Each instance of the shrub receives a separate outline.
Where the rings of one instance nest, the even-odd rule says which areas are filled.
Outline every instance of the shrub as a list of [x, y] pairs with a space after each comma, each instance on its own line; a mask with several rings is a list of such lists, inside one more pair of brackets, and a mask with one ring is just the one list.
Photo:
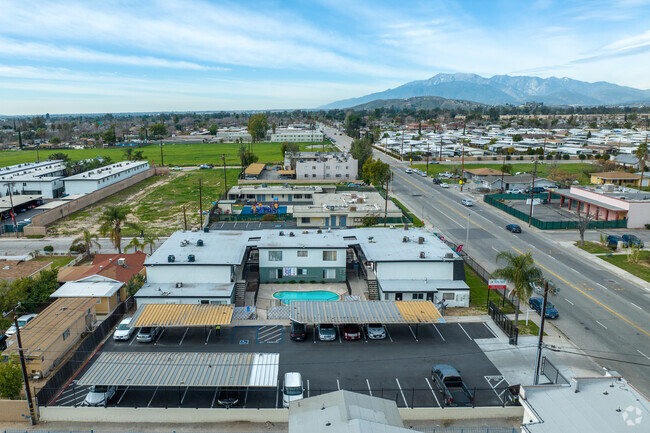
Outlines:
[[512, 159], [511, 155], [506, 155], [506, 160], [509, 161]]
[[54, 250], [53, 246], [49, 245], [48, 245], [44, 247], [43, 250], [51, 255], [52, 254]]
[[276, 215], [272, 214], [266, 214], [262, 216], [262, 221], [276, 221], [277, 217]]
[[650, 224], [645, 224], [645, 228], [649, 230], [650, 230]]
[[[477, 157], [477, 159], [478, 161], [482, 161], [482, 157]], [[493, 158], [493, 160], [496, 160], [496, 158]]]
[[520, 159], [520, 161], [524, 159], [524, 157], [523, 156], [519, 156], [518, 159], [519, 161]]
[[563, 160], [569, 160], [570, 158], [571, 157], [567, 154], [564, 154], [562, 157]]

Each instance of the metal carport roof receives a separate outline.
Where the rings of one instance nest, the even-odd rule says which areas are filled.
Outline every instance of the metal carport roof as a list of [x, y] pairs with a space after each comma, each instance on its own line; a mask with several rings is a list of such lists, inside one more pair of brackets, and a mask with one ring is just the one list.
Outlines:
[[78, 382], [79, 385], [147, 386], [154, 387], [277, 387], [279, 353], [205, 353], [183, 352], [149, 352], [145, 353], [123, 352], [103, 352]]
[[131, 322], [130, 327], [147, 327], [151, 326], [174, 327], [187, 327], [208, 326], [225, 325], [230, 324], [232, 317], [234, 305], [230, 304], [144, 304], [139, 306]]
[[433, 303], [429, 301], [340, 301], [336, 302], [326, 301], [291, 301], [290, 320], [306, 324], [332, 323], [337, 324], [351, 323], [366, 324], [371, 323], [394, 324], [430, 323], [444, 323], [442, 316]]

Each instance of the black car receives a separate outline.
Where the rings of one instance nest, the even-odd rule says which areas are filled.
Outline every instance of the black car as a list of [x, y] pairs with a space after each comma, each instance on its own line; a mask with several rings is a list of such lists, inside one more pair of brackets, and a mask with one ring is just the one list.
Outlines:
[[632, 234], [624, 234], [621, 238], [627, 245], [628, 246], [634, 246], [640, 248], [644, 248], [644, 242], [641, 240], [636, 236]]
[[513, 233], [521, 233], [522, 231], [520, 226], [516, 224], [508, 224], [510, 225], [506, 225], [505, 229]]
[[433, 184], [439, 185], [440, 183], [441, 185], [441, 179], [436, 177], [437, 178], [433, 178]]
[[232, 388], [222, 388], [218, 396], [217, 401], [219, 405], [229, 408], [240, 404], [242, 391]]
[[290, 335], [291, 340], [297, 341], [301, 341], [305, 340], [306, 336], [306, 325], [296, 322], [292, 322], [291, 328]]
[[531, 192], [534, 194], [546, 192], [544, 187], [535, 187], [533, 188], [528, 188], [524, 191], [526, 194], [530, 194]]

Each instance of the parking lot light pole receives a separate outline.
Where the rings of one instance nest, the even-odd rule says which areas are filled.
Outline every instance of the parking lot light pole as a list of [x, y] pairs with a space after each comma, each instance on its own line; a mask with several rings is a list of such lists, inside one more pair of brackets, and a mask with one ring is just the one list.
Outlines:
[[548, 290], [549, 286], [548, 280], [545, 281], [543, 303], [541, 313], [541, 320], [540, 324], [538, 345], [536, 362], [534, 378], [534, 385], [538, 385], [539, 383], [540, 368], [541, 364], [541, 359], [543, 343], [543, 338], [545, 319], [545, 315], [547, 303]]

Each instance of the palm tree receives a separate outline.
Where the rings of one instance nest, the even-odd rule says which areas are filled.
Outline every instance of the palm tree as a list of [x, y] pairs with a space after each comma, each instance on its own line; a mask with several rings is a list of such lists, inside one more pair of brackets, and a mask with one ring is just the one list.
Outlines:
[[126, 206], [107, 206], [99, 220], [100, 224], [99, 232], [104, 236], [108, 235], [111, 241], [120, 254], [122, 253], [121, 244], [122, 235], [121, 233], [122, 225], [126, 224], [127, 215], [132, 211]]
[[529, 298], [532, 291], [531, 283], [542, 280], [543, 276], [541, 269], [536, 266], [530, 252], [521, 255], [503, 251], [497, 254], [496, 259], [497, 264], [502, 260], [506, 262], [505, 266], [494, 271], [491, 276], [495, 278], [500, 278], [505, 280], [514, 285], [514, 293], [517, 299], [515, 313], [515, 326], [518, 326], [520, 300]]
[[646, 137], [646, 141], [640, 144], [636, 150], [635, 155], [638, 159], [638, 161], [641, 173], [641, 177], [639, 186], [641, 191], [643, 190], [643, 178], [646, 164], [647, 156], [648, 158], [647, 136]]
[[145, 234], [143, 240], [141, 244], [143, 249], [144, 249], [144, 247], [148, 245], [150, 249], [150, 255], [154, 254], [153, 253], [153, 247], [155, 246], [155, 242], [160, 239], [158, 237], [152, 234]]
[[91, 234], [89, 230], [85, 229], [84, 228], [82, 236], [81, 236], [73, 241], [73, 244], [80, 242], [84, 244], [86, 253], [89, 255], [91, 254], [91, 249], [93, 245], [100, 249], [101, 249], [101, 245], [97, 242], [98, 236], [95, 234]]
[[141, 242], [140, 241], [137, 237], [133, 237], [130, 242], [126, 245], [125, 250], [127, 253], [130, 248], [135, 248], [133, 249], [137, 252], [138, 250], [143, 248], [145, 244]]

